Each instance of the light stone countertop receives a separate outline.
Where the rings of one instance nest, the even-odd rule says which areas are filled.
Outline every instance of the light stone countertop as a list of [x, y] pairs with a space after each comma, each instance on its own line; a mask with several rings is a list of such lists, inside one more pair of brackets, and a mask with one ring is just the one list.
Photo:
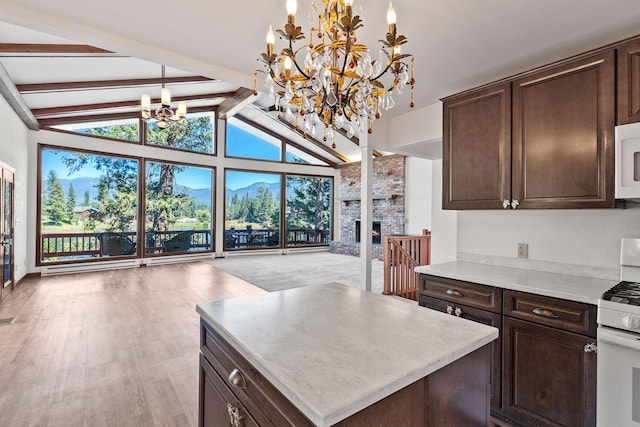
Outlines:
[[322, 427], [334, 424], [498, 338], [498, 329], [424, 308], [412, 301], [374, 294], [339, 284], [327, 284], [303, 287], [254, 296], [197, 304], [197, 312], [317, 426]]
[[426, 274], [502, 288], [526, 292], [541, 295], [596, 305], [603, 293], [615, 285], [617, 281], [606, 280], [587, 277], [508, 267], [460, 261], [417, 267], [415, 271]]

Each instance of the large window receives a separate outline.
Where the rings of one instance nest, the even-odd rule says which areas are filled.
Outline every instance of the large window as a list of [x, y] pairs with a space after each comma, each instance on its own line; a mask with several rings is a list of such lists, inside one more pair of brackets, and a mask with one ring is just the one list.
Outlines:
[[276, 161], [280, 161], [282, 154], [281, 148], [282, 144], [281, 140], [265, 133], [235, 118], [229, 118], [227, 122], [226, 139], [226, 156]]
[[134, 256], [137, 252], [138, 173], [138, 160], [108, 155], [94, 154], [77, 151], [68, 151], [42, 147], [40, 154], [41, 163], [40, 202], [40, 261], [46, 262], [118, 256]]
[[226, 170], [225, 183], [226, 188], [225, 201], [225, 249], [276, 247], [280, 246], [280, 216], [281, 174], [275, 174]]
[[286, 180], [286, 246], [295, 246], [328, 244], [331, 237], [331, 213], [332, 191], [332, 179], [323, 177], [287, 175]]
[[52, 128], [68, 131], [85, 135], [90, 135], [103, 137], [120, 140], [128, 142], [140, 142], [139, 126], [141, 122], [136, 118], [130, 119], [114, 120], [85, 123], [64, 124], [52, 126]]
[[145, 249], [146, 254], [161, 253], [205, 251], [212, 249], [212, 222], [213, 214], [212, 207], [213, 169], [169, 163], [147, 161], [145, 165], [146, 184]]
[[157, 127], [154, 121], [149, 121], [146, 126], [147, 130], [146, 139], [147, 144], [206, 154], [215, 154], [215, 113], [208, 112], [206, 113], [198, 113], [188, 114], [183, 125], [172, 123], [165, 129], [161, 129]]

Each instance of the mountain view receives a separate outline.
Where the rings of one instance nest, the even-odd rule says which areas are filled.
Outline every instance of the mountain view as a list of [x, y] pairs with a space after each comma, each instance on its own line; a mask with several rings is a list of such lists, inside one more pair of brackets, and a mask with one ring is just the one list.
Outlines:
[[[100, 180], [94, 177], [82, 177], [78, 178], [70, 179], [59, 178], [66, 196], [72, 183], [77, 196], [77, 202], [80, 206], [83, 202], [85, 192], [88, 191], [90, 200], [94, 200], [97, 195], [97, 186]], [[279, 198], [280, 192], [280, 183], [275, 183], [257, 182], [248, 186], [234, 190], [226, 188], [226, 199], [230, 200], [236, 193], [240, 198], [247, 194], [251, 197], [256, 197], [259, 187], [265, 187], [273, 194], [274, 198]], [[197, 204], [211, 205], [211, 190], [207, 188], [191, 188], [184, 186], [176, 185], [176, 192], [186, 191], [188, 195], [195, 198]]]

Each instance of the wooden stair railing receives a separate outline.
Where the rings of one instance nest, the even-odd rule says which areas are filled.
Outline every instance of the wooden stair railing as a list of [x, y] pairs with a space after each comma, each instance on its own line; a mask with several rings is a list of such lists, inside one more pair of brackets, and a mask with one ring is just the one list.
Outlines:
[[431, 231], [424, 229], [422, 235], [414, 236], [384, 236], [384, 295], [394, 295], [418, 301], [418, 273], [414, 272], [415, 267], [423, 265], [429, 265], [431, 258]]

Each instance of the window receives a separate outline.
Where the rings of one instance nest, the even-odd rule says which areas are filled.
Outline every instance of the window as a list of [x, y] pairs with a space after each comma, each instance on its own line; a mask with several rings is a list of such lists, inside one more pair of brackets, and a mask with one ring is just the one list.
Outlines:
[[226, 193], [225, 198], [225, 249], [276, 247], [280, 246], [280, 235], [279, 230], [281, 201], [281, 174], [275, 174], [227, 170], [225, 174]]
[[139, 129], [139, 119], [134, 118], [130, 119], [116, 120], [82, 123], [56, 125], [51, 128], [63, 130], [86, 135], [92, 135], [121, 140], [129, 142], [139, 142], [140, 138]]
[[145, 166], [146, 186], [145, 239], [145, 252], [149, 254], [182, 252], [207, 251], [212, 250], [212, 223], [213, 169], [169, 163], [146, 161]]
[[227, 122], [226, 147], [226, 156], [276, 161], [281, 161], [281, 148], [282, 144], [281, 140], [265, 133], [235, 118], [230, 118]]
[[78, 151], [50, 149], [42, 147], [40, 153], [40, 169], [41, 173], [39, 222], [41, 239], [40, 244], [40, 260], [46, 262], [118, 256], [133, 256], [137, 255], [138, 169], [138, 160], [108, 155], [94, 154]]
[[173, 122], [165, 129], [158, 128], [153, 120], [149, 121], [146, 126], [147, 130], [146, 140], [147, 144], [206, 154], [215, 154], [215, 113], [208, 112], [206, 113], [193, 113], [186, 116], [184, 125], [179, 125]]
[[332, 179], [324, 177], [286, 175], [286, 246], [295, 246], [328, 244], [331, 237], [331, 221]]
[[286, 144], [286, 162], [291, 163], [300, 163], [304, 164], [317, 165], [328, 166], [328, 164], [311, 155], [306, 153], [299, 149], [289, 144]]

